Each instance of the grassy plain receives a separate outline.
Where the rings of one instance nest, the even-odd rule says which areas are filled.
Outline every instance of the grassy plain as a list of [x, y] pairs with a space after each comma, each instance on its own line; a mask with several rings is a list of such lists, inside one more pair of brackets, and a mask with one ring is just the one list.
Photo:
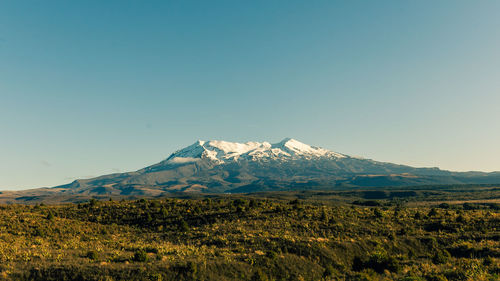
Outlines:
[[279, 192], [241, 195], [178, 195], [174, 198], [163, 198], [128, 200], [91, 200], [87, 202], [51, 205], [0, 205], [0, 279], [9, 280], [299, 280], [500, 280], [500, 188], [493, 186], [477, 187], [454, 187], [372, 190]]

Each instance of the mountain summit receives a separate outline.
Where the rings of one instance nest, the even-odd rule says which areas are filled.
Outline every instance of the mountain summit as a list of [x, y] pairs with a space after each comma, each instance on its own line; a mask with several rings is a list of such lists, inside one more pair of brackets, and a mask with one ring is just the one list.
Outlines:
[[217, 140], [205, 141], [198, 141], [191, 145], [172, 153], [169, 157], [158, 163], [134, 172], [107, 175], [90, 179], [77, 180], [69, 184], [52, 188], [51, 192], [59, 191], [69, 195], [73, 194], [90, 195], [94, 194], [160, 196], [170, 192], [252, 192], [270, 190], [329, 189], [364, 187], [402, 186], [440, 184], [500, 183], [500, 173], [467, 172], [463, 173], [446, 171], [435, 168], [417, 168], [354, 157], [305, 144], [294, 139], [287, 138], [277, 143], [261, 142], [237, 143]]
[[339, 158], [347, 157], [342, 154], [329, 151], [321, 148], [310, 146], [290, 138], [287, 138], [273, 145], [268, 142], [254, 142], [240, 143], [214, 140], [208, 141], [198, 141], [192, 145], [177, 151], [167, 158], [167, 163], [177, 164], [182, 163], [187, 163], [205, 159], [212, 161], [218, 164], [222, 164], [241, 160], [260, 161], [267, 161], [271, 159], [278, 159], [289, 160], [301, 158], [306, 158], [310, 159], [322, 157]]

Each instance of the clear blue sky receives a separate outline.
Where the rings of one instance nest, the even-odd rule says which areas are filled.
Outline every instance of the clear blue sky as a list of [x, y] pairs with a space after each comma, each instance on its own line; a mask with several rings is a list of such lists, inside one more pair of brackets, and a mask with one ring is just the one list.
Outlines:
[[135, 170], [162, 160], [175, 150], [201, 139], [221, 139], [231, 141], [278, 141], [285, 137], [292, 137], [309, 144], [348, 154], [380, 160], [417, 166], [434, 166], [454, 170], [500, 170], [500, 1], [332, 1], [233, 1], [89, 1], [39, 1], [7, 0], [0, 2], [0, 189], [15, 189], [58, 185], [82, 178], [120, 171]]

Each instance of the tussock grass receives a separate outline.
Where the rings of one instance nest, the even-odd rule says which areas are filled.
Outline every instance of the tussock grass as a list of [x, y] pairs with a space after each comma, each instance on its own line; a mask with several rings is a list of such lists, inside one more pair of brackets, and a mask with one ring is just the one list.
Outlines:
[[352, 204], [240, 196], [211, 198], [185, 199], [168, 198], [151, 200], [117, 201], [91, 201], [87, 203], [60, 205], [0, 205], [0, 278], [7, 280], [435, 280], [498, 280], [500, 272], [500, 212], [496, 205], [483, 203], [445, 204], [431, 206], [407, 207], [399, 202], [383, 201], [367, 206], [361, 201]]

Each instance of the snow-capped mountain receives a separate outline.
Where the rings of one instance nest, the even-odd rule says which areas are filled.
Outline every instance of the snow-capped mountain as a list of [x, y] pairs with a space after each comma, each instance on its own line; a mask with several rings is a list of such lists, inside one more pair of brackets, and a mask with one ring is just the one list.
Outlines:
[[134, 172], [107, 175], [91, 179], [76, 180], [72, 183], [54, 188], [65, 194], [101, 194], [158, 196], [170, 192], [251, 192], [268, 190], [317, 189], [332, 189], [358, 187], [405, 186], [412, 185], [480, 183], [500, 183], [500, 173], [488, 173], [472, 172], [462, 173], [446, 171], [435, 168], [417, 168], [354, 157], [305, 144], [290, 138], [286, 138], [280, 142], [272, 144], [268, 142], [253, 142], [239, 143], [213, 140], [209, 141], [199, 141], [175, 152], [161, 162]]
[[175, 164], [182, 163], [186, 163], [206, 159], [213, 161], [216, 163], [221, 164], [242, 160], [261, 161], [267, 161], [271, 159], [281, 159], [284, 161], [302, 158], [311, 159], [323, 157], [336, 158], [345, 158], [345, 155], [317, 147], [310, 146], [290, 138], [287, 138], [278, 143], [272, 144], [268, 142], [254, 142], [240, 143], [214, 140], [208, 141], [198, 141], [192, 145], [177, 151], [167, 158], [167, 163], [171, 163]]

